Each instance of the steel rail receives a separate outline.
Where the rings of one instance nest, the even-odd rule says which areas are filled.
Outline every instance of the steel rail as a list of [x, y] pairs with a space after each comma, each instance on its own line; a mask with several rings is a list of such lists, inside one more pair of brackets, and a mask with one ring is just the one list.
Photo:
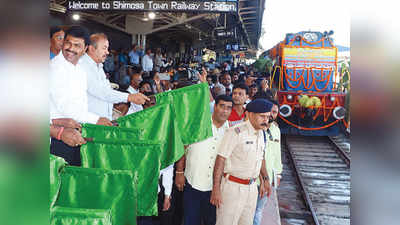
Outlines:
[[294, 171], [301, 188], [302, 195], [312, 215], [314, 222], [315, 225], [320, 225], [317, 215], [312, 205], [312, 202], [309, 193], [306, 191], [304, 182], [303, 181], [300, 175], [300, 174], [297, 163], [296, 162], [294, 159], [294, 158], [291, 146], [290, 147], [287, 141], [287, 136], [284, 136], [284, 142], [288, 150], [289, 156], [290, 162], [291, 160], [293, 167], [294, 165]]
[[348, 167], [349, 169], [350, 167], [350, 157], [348, 153], [347, 153], [337, 145], [335, 141], [333, 141], [331, 137], [327, 137], [327, 138], [332, 146], [333, 146], [336, 151], [339, 155], [344, 161]]

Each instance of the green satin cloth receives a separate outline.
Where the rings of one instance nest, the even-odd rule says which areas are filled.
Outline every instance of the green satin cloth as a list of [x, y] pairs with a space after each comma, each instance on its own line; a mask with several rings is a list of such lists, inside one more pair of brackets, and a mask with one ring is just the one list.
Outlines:
[[135, 183], [136, 183], [136, 178], [131, 171], [123, 171], [96, 169], [67, 166], [62, 169], [61, 178], [61, 186], [55, 206], [86, 209], [97, 209], [110, 210], [112, 223], [114, 225], [136, 225], [136, 215], [137, 195]]
[[50, 196], [49, 201], [50, 199], [50, 208], [53, 206], [57, 198], [61, 184], [61, 177], [60, 173], [62, 168], [67, 164], [65, 160], [63, 158], [55, 156], [51, 154], [50, 155], [50, 183], [49, 192]]
[[204, 140], [212, 136], [212, 129], [210, 107], [209, 87], [207, 83], [203, 83], [199, 84], [193, 85], [162, 93], [156, 94], [156, 100], [157, 104], [171, 104], [174, 109], [176, 123], [180, 132], [183, 144], [187, 145]]
[[90, 124], [82, 124], [82, 137], [92, 138], [95, 140], [93, 141], [100, 140], [106, 140], [110, 139], [117, 140], [138, 140], [142, 138], [143, 134], [143, 129], [135, 128], [127, 128], [111, 126], [106, 126]]
[[160, 157], [161, 169], [165, 168], [179, 160], [184, 155], [184, 146], [182, 142], [181, 135], [178, 129], [172, 105], [166, 104], [160, 104], [126, 116], [118, 118], [117, 120], [119, 127], [143, 129], [142, 138], [144, 140], [149, 140], [154, 141], [165, 144]]
[[137, 177], [137, 194], [138, 198], [137, 205], [137, 216], [148, 216], [157, 215], [157, 204], [158, 180], [161, 162], [161, 153], [163, 144], [153, 141], [139, 141], [117, 140], [98, 140], [93, 142], [89, 142], [81, 147], [82, 167], [95, 168], [100, 168], [112, 170], [131, 170]]
[[51, 225], [112, 225], [111, 218], [111, 214], [110, 210], [100, 209], [87, 209], [79, 208], [59, 207], [55, 207], [51, 209], [50, 217]]

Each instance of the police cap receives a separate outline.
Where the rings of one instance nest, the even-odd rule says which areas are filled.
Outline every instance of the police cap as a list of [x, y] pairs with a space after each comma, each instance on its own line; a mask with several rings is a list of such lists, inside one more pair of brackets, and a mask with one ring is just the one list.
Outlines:
[[254, 100], [253, 100], [249, 103], [246, 105], [246, 109], [248, 112], [261, 113], [270, 112], [273, 105], [270, 101], [263, 99], [256, 99]]

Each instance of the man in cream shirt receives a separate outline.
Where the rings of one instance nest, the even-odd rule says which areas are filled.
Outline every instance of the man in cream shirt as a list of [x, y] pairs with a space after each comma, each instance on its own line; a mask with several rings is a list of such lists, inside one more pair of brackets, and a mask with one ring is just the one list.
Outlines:
[[[211, 192], [213, 185], [213, 175], [214, 165], [217, 154], [217, 150], [225, 130], [229, 125], [227, 120], [231, 112], [233, 103], [231, 97], [224, 95], [219, 95], [215, 100], [214, 110], [212, 114], [212, 126], [213, 136], [203, 141], [189, 145], [185, 151], [185, 155], [176, 163], [176, 184], [179, 190], [184, 192], [184, 206], [185, 210], [184, 219], [184, 225], [199, 225], [203, 219], [203, 225], [215, 225], [216, 219], [216, 207], [210, 203]], [[185, 185], [185, 178], [186, 177], [187, 182]]]

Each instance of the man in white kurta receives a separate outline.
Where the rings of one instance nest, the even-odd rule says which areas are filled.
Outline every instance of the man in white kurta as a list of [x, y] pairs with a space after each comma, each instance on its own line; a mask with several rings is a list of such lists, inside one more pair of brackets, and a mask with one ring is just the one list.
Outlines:
[[143, 104], [148, 98], [140, 93], [130, 94], [114, 90], [112, 88], [109, 81], [106, 77], [103, 67], [103, 62], [107, 59], [109, 44], [108, 39], [106, 35], [101, 33], [91, 34], [87, 53], [82, 56], [79, 61], [79, 65], [84, 69], [87, 74], [87, 79], [88, 87], [87, 91], [88, 99], [88, 105], [89, 111], [112, 120], [112, 116], [113, 104], [124, 102], [131, 102], [139, 104]]

